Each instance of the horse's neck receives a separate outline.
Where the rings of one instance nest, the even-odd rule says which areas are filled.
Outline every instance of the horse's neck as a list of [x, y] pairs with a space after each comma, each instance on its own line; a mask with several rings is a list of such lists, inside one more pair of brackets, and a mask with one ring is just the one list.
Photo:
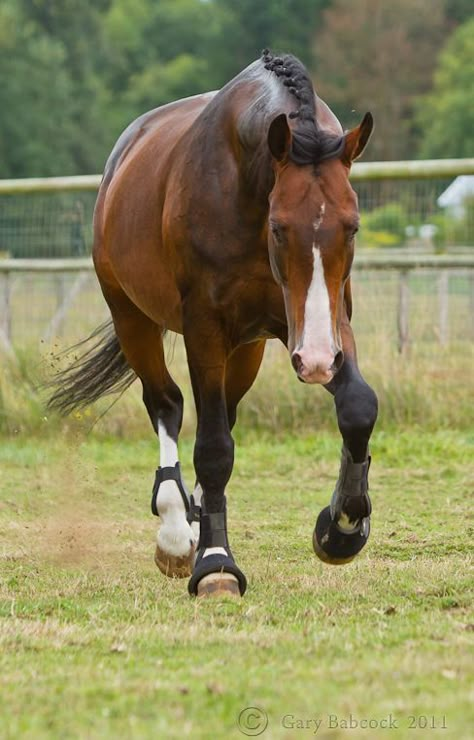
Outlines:
[[258, 98], [247, 110], [241, 113], [237, 121], [237, 132], [239, 144], [238, 159], [239, 170], [241, 174], [242, 185], [253, 199], [268, 206], [268, 198], [274, 183], [274, 172], [267, 140], [267, 134], [270, 123], [274, 116], [263, 108], [260, 108]]
[[[282, 112], [286, 104], [284, 92], [279, 83], [258, 63], [254, 63], [223, 88], [215, 97], [209, 107], [213, 111], [212, 122], [208, 132], [214, 140], [231, 148], [237, 163], [241, 183], [246, 192], [255, 200], [268, 204], [268, 196], [273, 186], [274, 176], [272, 162], [267, 140], [269, 126], [275, 115]], [[222, 138], [222, 131], [226, 131], [226, 136]]]
[[[192, 146], [199, 140], [199, 147], [193, 151], [193, 158], [197, 165], [196, 172], [219, 172], [223, 182], [228, 177], [234, 177], [231, 173], [234, 168], [229, 166], [229, 159], [234, 159], [236, 177], [232, 187], [229, 180], [221, 192], [233, 192], [240, 206], [242, 215], [258, 229], [261, 221], [268, 216], [268, 198], [274, 183], [274, 174], [272, 160], [267, 141], [267, 131], [273, 116], [265, 107], [265, 94], [255, 96], [255, 87], [250, 80], [237, 78], [222, 89], [202, 112], [193, 131]], [[199, 178], [198, 188], [200, 193], [203, 184]], [[241, 102], [246, 99], [245, 105]]]
[[241, 174], [241, 188], [256, 202], [262, 204], [262, 207], [268, 208], [268, 197], [273, 187], [274, 181], [274, 173], [270, 154], [266, 141], [252, 150], [244, 150], [242, 158], [239, 163], [239, 167]]

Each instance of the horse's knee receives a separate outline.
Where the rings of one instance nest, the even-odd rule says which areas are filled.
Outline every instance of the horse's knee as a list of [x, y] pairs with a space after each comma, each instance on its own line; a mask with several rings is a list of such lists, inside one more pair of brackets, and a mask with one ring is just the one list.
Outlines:
[[370, 386], [363, 381], [356, 383], [352, 383], [346, 388], [344, 393], [336, 394], [335, 398], [339, 428], [344, 439], [354, 439], [368, 440], [375, 424], [378, 412], [378, 403], [376, 394]]

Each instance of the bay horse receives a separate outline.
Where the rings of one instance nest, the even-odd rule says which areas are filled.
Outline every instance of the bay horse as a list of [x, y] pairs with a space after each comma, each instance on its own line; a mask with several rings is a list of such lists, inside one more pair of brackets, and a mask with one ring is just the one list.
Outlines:
[[[50, 405], [65, 412], [90, 403], [105, 393], [126, 388], [137, 375], [143, 386], [143, 400], [160, 444], [160, 463], [153, 488], [152, 511], [161, 518], [154, 561], [167, 576], [189, 577], [189, 594], [245, 594], [246, 578], [234, 560], [227, 533], [225, 489], [232, 472], [234, 456], [233, 428], [238, 404], [255, 380], [268, 338], [278, 338], [287, 347], [296, 376], [301, 382], [323, 385], [333, 396], [343, 444], [339, 476], [329, 505], [319, 514], [312, 538], [316, 555], [328, 564], [349, 563], [368, 539], [371, 504], [368, 494], [369, 440], [377, 415], [377, 397], [360, 374], [350, 321], [352, 309], [350, 276], [358, 218], [357, 198], [349, 182], [350, 164], [362, 153], [374, 125], [368, 112], [359, 126], [345, 133], [329, 107], [317, 96], [305, 66], [292, 55], [277, 56], [267, 50], [219, 91], [202, 94], [165, 105], [141, 116], [121, 134], [106, 164], [95, 210], [93, 258], [100, 285], [113, 320], [98, 330], [94, 346], [58, 377]], [[178, 441], [183, 415], [183, 396], [166, 368], [162, 337], [167, 330], [183, 334], [197, 414], [197, 431], [193, 457], [197, 483], [191, 496], [183, 482], [178, 455]]]

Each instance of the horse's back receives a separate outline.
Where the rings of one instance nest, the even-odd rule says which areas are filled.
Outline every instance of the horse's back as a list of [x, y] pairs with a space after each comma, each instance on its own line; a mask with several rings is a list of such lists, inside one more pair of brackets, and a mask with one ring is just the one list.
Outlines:
[[[169, 309], [178, 303], [178, 293], [172, 280], [163, 281], [162, 276], [169, 268], [169, 259], [164, 252], [162, 241], [162, 216], [166, 193], [166, 184], [182, 140], [195, 120], [213, 97], [214, 93], [205, 93], [168, 104], [144, 114], [128, 126], [118, 139], [106, 164], [94, 215], [94, 261], [99, 279], [105, 292], [109, 289], [122, 290], [143, 311], [155, 319], [169, 322], [171, 318], [163, 316], [163, 305]], [[152, 307], [142, 286], [150, 284], [150, 277], [155, 287]]]
[[165, 150], [166, 145], [178, 140], [216, 93], [212, 92], [197, 95], [169, 103], [147, 112], [131, 122], [118, 139], [106, 163], [104, 171], [104, 181], [107, 185], [119, 168], [129, 157], [133, 157], [137, 150], [145, 140], [150, 147], [155, 143], [160, 147], [161, 151]]

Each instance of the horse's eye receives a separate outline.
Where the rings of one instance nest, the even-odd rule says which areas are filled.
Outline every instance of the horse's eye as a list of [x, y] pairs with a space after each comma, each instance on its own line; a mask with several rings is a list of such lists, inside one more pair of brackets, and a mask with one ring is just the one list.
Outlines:
[[352, 228], [351, 228], [348, 234], [348, 239], [351, 243], [353, 241], [356, 235], [359, 230], [359, 227], [357, 226]]
[[284, 238], [282, 229], [278, 224], [274, 223], [270, 223], [270, 227], [272, 235], [276, 243], [280, 244], [282, 243]]

